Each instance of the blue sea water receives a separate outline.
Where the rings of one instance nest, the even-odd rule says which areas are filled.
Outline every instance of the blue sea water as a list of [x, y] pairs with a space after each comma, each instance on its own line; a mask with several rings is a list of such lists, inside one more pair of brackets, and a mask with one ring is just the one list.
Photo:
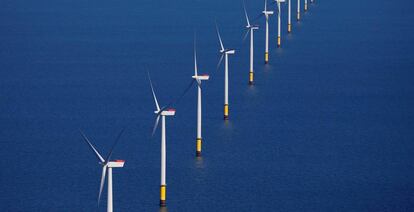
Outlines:
[[[270, 65], [264, 65], [264, 19], [259, 20], [261, 28], [255, 35], [255, 85], [248, 86], [248, 42], [242, 42], [245, 21], [241, 1], [202, 0], [158, 1], [143, 0], [137, 1], [3, 0], [0, 7], [0, 158], [0, 211], [95, 211], [101, 170], [93, 154], [82, 140], [78, 128], [83, 129], [102, 154], [106, 155], [120, 129], [127, 128], [114, 152], [113, 158], [127, 160], [124, 168], [114, 170], [114, 211], [414, 211], [414, 78], [413, 3], [409, 1], [316, 1], [297, 23], [293, 17], [293, 34], [287, 34], [286, 5], [282, 7], [282, 48], [276, 49], [276, 17], [270, 17], [271, 33]], [[146, 76], [146, 66], [150, 70], [159, 101], [163, 106], [177, 98], [190, 82], [193, 71], [193, 39], [194, 29], [197, 33], [200, 72], [211, 73], [211, 80], [203, 84], [203, 158], [195, 159], [196, 117], [196, 88], [192, 89], [176, 106], [177, 116], [167, 119], [167, 209], [159, 209], [160, 131], [151, 139], [155, 108]], [[225, 46], [236, 49], [236, 54], [230, 57], [230, 121], [223, 122], [223, 67], [215, 73], [219, 46], [214, 26], [215, 18], [219, 25]], [[245, 1], [251, 19], [263, 10], [263, 1]], [[105, 191], [99, 211], [106, 211], [106, 195]], [[291, 1], [296, 9], [296, 0]]]

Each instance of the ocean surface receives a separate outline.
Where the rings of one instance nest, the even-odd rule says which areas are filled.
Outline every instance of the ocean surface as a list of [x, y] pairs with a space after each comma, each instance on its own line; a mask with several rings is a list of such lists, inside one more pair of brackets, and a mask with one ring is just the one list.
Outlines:
[[[0, 7], [0, 211], [14, 212], [51, 211], [96, 211], [101, 168], [77, 130], [82, 129], [90, 138], [102, 155], [106, 155], [120, 130], [126, 126], [126, 130], [114, 152], [113, 159], [126, 159], [125, 168], [113, 170], [114, 211], [310, 211], [414, 211], [414, 17], [412, 1], [332, 1], [316, 0], [302, 16], [301, 22], [296, 22], [296, 0], [292, 0], [292, 34], [287, 34], [287, 5], [282, 6], [282, 48], [276, 48], [276, 16], [270, 17], [270, 65], [264, 65], [264, 17], [257, 21], [261, 28], [255, 34], [255, 85], [248, 86], [249, 58], [249, 41], [242, 42], [245, 22], [241, 1], [209, 0], [151, 1], [67, 0], [54, 1], [3, 0]], [[193, 31], [197, 31], [199, 72], [211, 74], [211, 79], [203, 84], [203, 157], [195, 159], [196, 123], [196, 89], [195, 85], [175, 106], [177, 116], [167, 118], [167, 209], [159, 209], [160, 157], [160, 130], [151, 138], [155, 108], [145, 70], [150, 70], [159, 102], [162, 106], [177, 99], [190, 82], [193, 71]], [[236, 48], [236, 55], [230, 56], [229, 89], [230, 121], [223, 121], [224, 67], [216, 71], [219, 46], [214, 25], [215, 19], [219, 25], [225, 48]], [[263, 1], [245, 1], [251, 20], [263, 10]], [[99, 210], [106, 211], [106, 185]]]

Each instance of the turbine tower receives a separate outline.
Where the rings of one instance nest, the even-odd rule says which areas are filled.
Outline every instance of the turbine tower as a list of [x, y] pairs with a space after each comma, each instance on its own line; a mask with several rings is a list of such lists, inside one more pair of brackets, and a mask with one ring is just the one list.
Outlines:
[[307, 0], [304, 0], [304, 11], [306, 12], [308, 9], [308, 4]]
[[166, 204], [166, 124], [165, 117], [168, 116], [174, 116], [175, 114], [175, 109], [170, 108], [166, 107], [160, 108], [155, 94], [151, 79], [149, 74], [148, 72], [148, 77], [150, 84], [153, 97], [155, 103], [156, 109], [157, 110], [153, 112], [156, 114], [156, 120], [153, 129], [152, 134], [153, 136], [159, 124], [159, 120], [161, 117], [161, 172], [160, 193], [160, 206], [165, 208]]
[[278, 33], [277, 46], [280, 47], [281, 45], [281, 3], [285, 2], [285, 0], [275, 0], [277, 4], [278, 10]]
[[124, 165], [125, 161], [123, 160], [118, 160], [110, 161], [113, 150], [118, 142], [125, 128], [119, 133], [119, 134], [114, 143], [107, 157], [104, 159], [92, 144], [83, 132], [81, 130], [80, 132], [84, 140], [88, 145], [98, 159], [99, 163], [102, 167], [102, 173], [98, 197], [98, 207], [99, 209], [100, 200], [104, 185], [106, 176], [106, 173], [108, 173], [108, 179], [107, 206], [107, 212], [113, 212], [113, 191], [112, 186], [113, 188], [112, 173], [112, 168], [122, 168]]
[[300, 0], [297, 0], [297, 21], [301, 20], [300, 19]]
[[288, 0], [288, 33], [291, 33], [291, 0]]
[[191, 77], [197, 82], [198, 93], [197, 108], [197, 128], [196, 149], [196, 156], [199, 157], [201, 156], [202, 144], [202, 96], [201, 81], [205, 80], [209, 80], [209, 75], [204, 74], [200, 75], [198, 75], [197, 57], [196, 50], [196, 37], [194, 40], [194, 76]]
[[269, 58], [269, 19], [270, 15], [273, 15], [273, 11], [268, 11], [267, 8], [267, 0], [265, 0], [265, 5], [263, 13], [266, 19], [266, 23], [265, 42], [265, 64], [268, 64]]
[[254, 76], [254, 30], [256, 30], [260, 28], [256, 25], [251, 25], [249, 20], [244, 2], [243, 0], [243, 2], [244, 10], [247, 23], [246, 28], [247, 29], [244, 40], [249, 33], [250, 33], [250, 63], [249, 80], [249, 84], [251, 85], [253, 84]]
[[220, 50], [221, 56], [218, 65], [219, 67], [221, 63], [224, 56], [225, 60], [225, 69], [224, 95], [224, 120], [228, 120], [229, 114], [228, 94], [228, 56], [231, 55], [235, 54], [235, 50], [233, 49], [225, 49], [221, 38], [217, 24], [216, 25], [216, 29], [220, 44]]

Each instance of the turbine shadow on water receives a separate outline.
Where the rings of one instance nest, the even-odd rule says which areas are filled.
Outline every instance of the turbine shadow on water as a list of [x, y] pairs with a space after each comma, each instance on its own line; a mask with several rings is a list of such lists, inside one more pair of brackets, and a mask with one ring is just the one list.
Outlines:
[[229, 120], [224, 120], [224, 121], [221, 125], [220, 136], [223, 141], [231, 141], [233, 140], [234, 126], [233, 122]]
[[168, 212], [168, 211], [167, 207], [160, 207], [159, 210], [159, 212]]
[[258, 88], [256, 86], [252, 85], [251, 85], [246, 88], [246, 92], [247, 96], [255, 96], [258, 92]]
[[198, 169], [203, 169], [205, 168], [203, 158], [202, 156], [198, 156], [200, 157], [196, 157], [195, 160], [195, 168]]

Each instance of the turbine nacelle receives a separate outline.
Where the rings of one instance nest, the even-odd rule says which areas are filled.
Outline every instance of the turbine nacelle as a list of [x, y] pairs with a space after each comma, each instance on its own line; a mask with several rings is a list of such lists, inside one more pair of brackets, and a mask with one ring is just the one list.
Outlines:
[[262, 11], [263, 14], [267, 16], [272, 15], [275, 13], [272, 11]]
[[228, 54], [235, 54], [235, 50], [231, 49], [228, 49], [226, 50], [220, 52], [230, 55]]
[[125, 161], [123, 160], [113, 160], [115, 161], [110, 161], [107, 163], [107, 167], [110, 168], [122, 168], [124, 165]]
[[205, 74], [203, 74], [199, 75], [195, 76], [195, 75], [191, 77], [194, 79], [199, 80], [203, 81], [201, 80], [209, 80], [209, 75]]
[[259, 29], [259, 26], [257, 25], [250, 25], [246, 26], [247, 29], [251, 29], [255, 30]]
[[168, 109], [161, 111], [161, 114], [160, 111], [154, 111], [155, 114], [158, 114], [162, 116], [174, 116], [176, 111], [175, 109], [172, 108]]

